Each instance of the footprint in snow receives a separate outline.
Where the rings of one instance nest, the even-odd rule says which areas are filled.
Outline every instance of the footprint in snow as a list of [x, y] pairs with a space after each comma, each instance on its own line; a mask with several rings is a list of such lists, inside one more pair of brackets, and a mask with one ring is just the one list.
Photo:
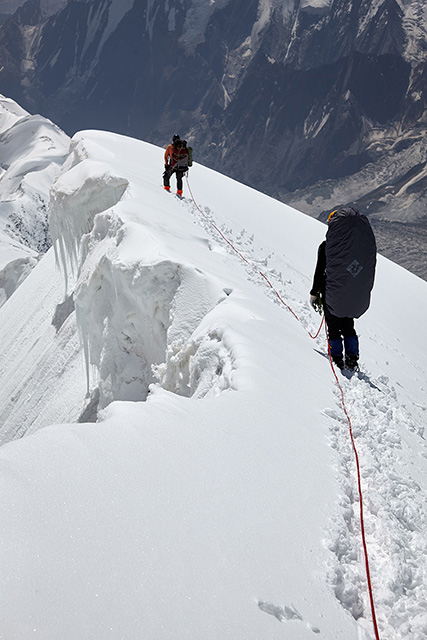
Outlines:
[[[264, 612], [275, 617], [279, 622], [283, 622], [293, 620], [297, 620], [304, 622], [302, 615], [297, 611], [293, 605], [288, 606], [288, 605], [281, 606], [268, 602], [259, 600], [258, 605], [259, 609]], [[312, 631], [317, 634], [320, 633], [320, 629], [306, 622], [305, 625]]]

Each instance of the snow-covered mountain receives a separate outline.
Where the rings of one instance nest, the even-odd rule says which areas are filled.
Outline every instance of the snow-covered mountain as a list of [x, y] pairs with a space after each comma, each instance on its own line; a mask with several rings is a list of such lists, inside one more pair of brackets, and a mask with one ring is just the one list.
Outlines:
[[57, 126], [40, 116], [31, 116], [11, 100], [0, 96], [0, 267], [0, 306], [10, 297], [35, 264], [39, 255], [47, 251], [51, 244], [47, 216], [47, 204], [50, 186], [68, 152], [69, 139]]
[[[8, 640], [136, 639], [164, 640], [309, 639], [315, 637], [342, 640], [375, 638], [361, 539], [360, 504], [354, 454], [341, 394], [326, 354], [324, 332], [312, 339], [321, 321], [307, 303], [318, 245], [325, 235], [325, 225], [195, 162], [181, 200], [161, 188], [163, 150], [147, 143], [98, 130], [76, 133], [49, 195], [50, 229], [55, 243], [0, 310], [0, 431], [3, 444], [0, 450], [0, 596], [2, 604], [0, 636]], [[424, 640], [427, 636], [427, 545], [426, 346], [427, 283], [380, 256], [370, 310], [357, 323], [361, 346], [361, 373], [350, 378], [338, 374], [360, 461], [366, 538], [379, 638], [385, 640]], [[16, 170], [25, 174], [27, 150], [16, 149]], [[40, 138], [34, 145], [39, 157], [50, 154]]]
[[[427, 7], [424, 0], [180, 0], [94, 0], [64, 1], [29, 0], [0, 30], [0, 51], [2, 58], [0, 89], [31, 110], [48, 116], [70, 134], [85, 127], [104, 128], [164, 145], [176, 130], [190, 138], [199, 158], [207, 165], [278, 198], [311, 215], [321, 217], [338, 205], [351, 202], [376, 219], [409, 225], [408, 236], [426, 238], [426, 95]], [[400, 236], [400, 225], [376, 225], [381, 246], [388, 255], [394, 255], [394, 239]], [[427, 278], [422, 243], [418, 242], [416, 272]]]

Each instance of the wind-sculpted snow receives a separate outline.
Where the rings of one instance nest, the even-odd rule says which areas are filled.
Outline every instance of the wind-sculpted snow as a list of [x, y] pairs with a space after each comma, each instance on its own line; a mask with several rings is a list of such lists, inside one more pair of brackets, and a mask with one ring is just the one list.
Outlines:
[[[179, 395], [200, 397], [227, 389], [231, 384], [232, 362], [229, 351], [218, 333], [211, 332], [206, 335], [198, 325], [216, 304], [216, 291], [208, 280], [189, 267], [168, 261], [150, 265], [138, 263], [129, 267], [103, 257], [86, 279], [84, 266], [82, 267], [81, 282], [77, 287], [75, 295], [78, 326], [82, 333], [87, 363], [95, 366], [98, 373], [99, 409], [103, 408], [115, 400], [145, 401], [151, 383], [157, 380], [162, 387]], [[99, 223], [100, 217], [96, 222], [94, 234]]]
[[[132, 199], [132, 193], [126, 194], [129, 184], [128, 180], [113, 173], [108, 165], [90, 157], [101, 151], [93, 143], [78, 139], [71, 144], [71, 153], [51, 191], [50, 210], [50, 227], [56, 251], [67, 281], [69, 264], [79, 276], [74, 293], [76, 317], [83, 342], [86, 362], [88, 396], [95, 393], [101, 410], [115, 400], [146, 400], [150, 383], [157, 381], [162, 387], [179, 395], [201, 397], [218, 393], [230, 388], [233, 366], [230, 351], [222, 329], [200, 326], [213, 308], [231, 292], [222, 292], [216, 282], [193, 266], [162, 259], [145, 259], [144, 252], [134, 261], [122, 260], [120, 244], [132, 232], [126, 213], [126, 198]], [[141, 226], [138, 230], [144, 244], [153, 244], [153, 237]], [[91, 381], [91, 366], [96, 372]]]
[[79, 247], [83, 236], [91, 231], [96, 215], [110, 208], [118, 202], [128, 186], [127, 180], [111, 174], [107, 165], [86, 159], [66, 171], [56, 182], [51, 192], [49, 224], [53, 240], [59, 244], [60, 254], [63, 270], [67, 272], [67, 258], [76, 270], [79, 265]]
[[7, 300], [30, 272], [37, 261], [38, 254], [45, 253], [51, 245], [46, 212], [49, 189], [67, 153], [69, 138], [52, 123], [41, 116], [31, 116], [11, 100], [0, 96], [0, 286], [0, 306]]
[[28, 275], [37, 262], [36, 258], [32, 257], [22, 258], [11, 261], [6, 265], [4, 269], [0, 270], [0, 307], [12, 294]]

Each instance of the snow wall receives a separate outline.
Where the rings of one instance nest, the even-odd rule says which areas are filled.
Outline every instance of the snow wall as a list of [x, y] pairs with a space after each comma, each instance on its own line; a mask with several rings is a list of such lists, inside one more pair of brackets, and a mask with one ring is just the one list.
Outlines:
[[[105, 157], [105, 150], [78, 134], [72, 142], [69, 156], [51, 191], [49, 221], [57, 259], [65, 275], [66, 298], [73, 295], [77, 322], [84, 347], [87, 375], [87, 390], [92, 399], [84, 419], [94, 419], [94, 410], [104, 408], [114, 400], [145, 400], [151, 382], [156, 381], [167, 390], [185, 396], [202, 397], [218, 393], [232, 386], [233, 357], [221, 331], [210, 322], [210, 312], [231, 293], [194, 266], [163, 258], [156, 239], [145, 227], [132, 225], [129, 215], [132, 198], [127, 179], [115, 174], [111, 166], [96, 159], [100, 155]], [[120, 245], [128, 237], [137, 247], [134, 260], [128, 260], [129, 251], [121, 252]], [[70, 269], [78, 278], [75, 291], [67, 291]]]

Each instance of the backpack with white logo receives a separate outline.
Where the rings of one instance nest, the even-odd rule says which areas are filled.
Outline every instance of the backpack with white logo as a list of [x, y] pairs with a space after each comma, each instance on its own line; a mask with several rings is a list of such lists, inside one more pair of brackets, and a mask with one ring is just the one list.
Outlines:
[[332, 314], [338, 317], [345, 317], [358, 318], [368, 309], [370, 302], [370, 295], [374, 282], [376, 262], [376, 241], [369, 220], [351, 207], [337, 210], [331, 218], [326, 236], [326, 278], [325, 301], [328, 308]]

